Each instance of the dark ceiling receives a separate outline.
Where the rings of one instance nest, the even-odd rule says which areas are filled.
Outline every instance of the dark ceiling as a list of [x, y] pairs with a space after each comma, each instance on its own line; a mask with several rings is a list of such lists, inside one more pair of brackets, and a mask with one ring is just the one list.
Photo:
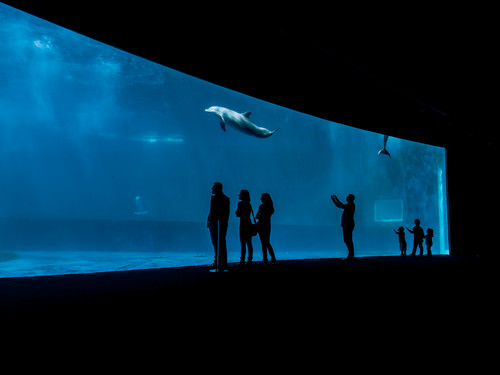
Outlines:
[[102, 2], [7, 1], [7, 4], [93, 38], [181, 71], [235, 90], [294, 109], [342, 123], [406, 138], [447, 146], [451, 133], [469, 134], [473, 132], [491, 143], [493, 139], [486, 125], [476, 116], [486, 104], [483, 94], [489, 80], [487, 65], [493, 26], [487, 22], [489, 10], [420, 4], [388, 6], [323, 2], [323, 6], [304, 8], [302, 3], [281, 9], [266, 7], [227, 7], [211, 3], [182, 5], [157, 1], [123, 2], [113, 7]]

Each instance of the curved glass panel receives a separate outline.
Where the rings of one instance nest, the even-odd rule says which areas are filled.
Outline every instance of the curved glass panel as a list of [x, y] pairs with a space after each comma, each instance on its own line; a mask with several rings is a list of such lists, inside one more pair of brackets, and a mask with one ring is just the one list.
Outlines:
[[[254, 212], [258, 211], [261, 193], [269, 193], [274, 203], [271, 238], [277, 259], [344, 257], [347, 253], [340, 226], [342, 210], [334, 206], [330, 196], [335, 193], [344, 204], [347, 194], [355, 194], [355, 228], [353, 234], [356, 256], [399, 255], [398, 237], [392, 230], [401, 226], [412, 228], [414, 219], [420, 219], [424, 229], [434, 228], [433, 254], [448, 254], [448, 232], [445, 149], [389, 137], [386, 147], [391, 156], [379, 152], [384, 146], [384, 136], [317, 118], [250, 97], [189, 76], [106, 45], [4, 5], [0, 3], [0, 38], [2, 42], [0, 66], [0, 277], [73, 273], [206, 264], [213, 262], [214, 251], [206, 225], [213, 182], [219, 181], [230, 200], [230, 215], [227, 242], [229, 262], [238, 262], [240, 257], [239, 220], [235, 215], [240, 189], [249, 190]], [[260, 240], [253, 236], [254, 260], [260, 260]], [[406, 239], [411, 249], [413, 236], [407, 232]]]

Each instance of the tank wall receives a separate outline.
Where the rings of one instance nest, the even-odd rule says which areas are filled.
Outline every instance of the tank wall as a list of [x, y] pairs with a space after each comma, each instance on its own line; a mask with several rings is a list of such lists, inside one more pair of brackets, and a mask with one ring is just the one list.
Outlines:
[[[343, 202], [350, 192], [356, 196], [354, 242], [358, 255], [399, 254], [398, 241], [393, 229], [401, 226], [412, 228], [414, 219], [421, 219], [423, 229], [434, 228], [434, 253], [448, 253], [448, 230], [445, 149], [390, 137], [386, 146], [392, 157], [377, 154], [384, 144], [382, 135], [327, 121], [268, 103], [194, 78], [113, 48], [0, 4], [0, 38], [4, 41], [0, 58], [0, 190], [1, 249], [35, 249], [39, 247], [62, 251], [69, 247], [91, 248], [105, 251], [130, 248], [159, 251], [182, 251], [195, 248], [212, 251], [206, 224], [213, 181], [221, 181], [231, 202], [230, 228], [228, 234], [230, 258], [239, 258], [238, 219], [234, 214], [240, 189], [249, 189], [255, 213], [262, 193], [269, 192], [274, 202], [272, 241], [278, 256], [302, 258], [345, 254], [340, 223], [342, 211], [333, 205], [329, 195], [336, 194]], [[255, 138], [228, 125], [224, 133], [216, 116], [204, 111], [211, 106], [221, 106], [240, 113], [251, 111], [250, 120], [260, 127], [278, 131], [269, 138]], [[413, 235], [406, 233], [407, 242], [410, 249]]]

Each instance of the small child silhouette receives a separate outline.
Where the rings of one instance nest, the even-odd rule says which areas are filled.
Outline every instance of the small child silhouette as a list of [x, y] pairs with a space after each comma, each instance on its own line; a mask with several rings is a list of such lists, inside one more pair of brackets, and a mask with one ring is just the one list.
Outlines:
[[423, 230], [420, 226], [420, 220], [416, 218], [414, 222], [415, 224], [412, 231], [408, 228], [406, 228], [410, 233], [414, 234], [414, 240], [412, 254], [411, 252], [410, 256], [415, 256], [416, 252], [417, 246], [420, 248], [420, 252], [419, 256], [423, 256], [423, 240], [425, 236]]
[[427, 256], [432, 256], [431, 249], [433, 243], [432, 239], [433, 235], [433, 229], [429, 228], [428, 228], [426, 232], [425, 240], [427, 252]]
[[393, 229], [396, 234], [398, 235], [399, 241], [399, 245], [401, 253], [400, 255], [403, 256], [407, 256], [406, 252], [407, 248], [407, 244], [405, 238], [404, 226], [403, 228], [402, 226], [398, 228], [398, 232], [394, 229]]

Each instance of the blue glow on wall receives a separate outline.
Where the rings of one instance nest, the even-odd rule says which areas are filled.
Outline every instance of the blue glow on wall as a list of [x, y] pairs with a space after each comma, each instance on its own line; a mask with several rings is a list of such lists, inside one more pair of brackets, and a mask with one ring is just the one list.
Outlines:
[[[350, 192], [356, 196], [354, 241], [357, 256], [399, 255], [397, 238], [392, 229], [400, 225], [411, 227], [415, 218], [419, 218], [424, 229], [434, 228], [433, 254], [448, 254], [448, 230], [445, 149], [390, 137], [386, 145], [391, 157], [378, 153], [384, 142], [383, 135], [324, 120], [265, 102], [209, 83], [124, 52], [4, 5], [0, 3], [0, 38], [3, 42], [0, 59], [0, 277], [132, 269], [211, 263], [213, 251], [206, 225], [212, 184], [220, 180], [231, 203], [231, 216], [227, 239], [229, 262], [239, 261], [238, 218], [234, 215], [240, 189], [249, 189], [254, 210], [258, 209], [260, 195], [266, 191], [273, 197], [275, 209], [271, 238], [278, 259], [346, 256], [340, 225], [341, 211], [332, 204], [329, 196], [336, 193], [343, 202]], [[217, 118], [204, 110], [214, 106], [221, 106], [240, 113], [251, 112], [250, 121], [259, 127], [278, 131], [267, 138], [257, 138], [229, 126], [223, 131]], [[373, 210], [381, 202], [401, 202], [401, 221], [378, 220]], [[254, 237], [254, 259], [259, 260], [260, 240]]]

